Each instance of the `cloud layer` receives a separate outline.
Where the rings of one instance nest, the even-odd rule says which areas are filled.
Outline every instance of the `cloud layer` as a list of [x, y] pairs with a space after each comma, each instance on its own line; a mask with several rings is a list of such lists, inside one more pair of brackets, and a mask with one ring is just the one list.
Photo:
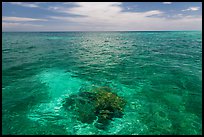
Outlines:
[[[96, 3], [92, 3], [80, 2], [75, 4], [78, 6], [71, 8], [59, 8], [61, 7], [56, 8], [56, 12], [60, 12], [78, 15], [77, 17], [68, 17], [64, 16], [58, 17], [60, 16], [50, 17], [53, 19], [61, 20], [65, 22], [73, 22], [79, 25], [80, 28], [80, 29], [85, 30], [140, 30], [164, 30], [175, 29], [173, 30], [182, 29], [187, 29], [194, 25], [198, 26], [197, 29], [201, 29], [201, 23], [202, 17], [195, 17], [183, 16], [178, 19], [169, 19], [164, 17], [166, 16], [162, 16], [163, 12], [159, 10], [154, 10], [143, 12], [130, 12], [128, 11], [124, 12], [120, 2]], [[80, 25], [86, 26], [86, 28], [84, 28], [80, 27]]]
[[195, 11], [199, 10], [200, 7], [190, 7], [188, 8], [181, 11]]
[[172, 2], [163, 2], [163, 4], [172, 4]]
[[4, 17], [3, 15], [2, 20], [5, 21], [9, 21], [20, 22], [24, 21], [22, 22], [33, 21], [48, 21], [45, 19], [41, 19], [31, 18], [17, 17]]
[[[180, 14], [175, 16], [178, 18], [167, 18], [164, 11], [158, 10], [151, 10], [142, 12], [130, 11], [125, 11], [123, 5], [122, 7], [122, 2], [74, 2], [72, 3], [65, 3], [59, 6], [50, 6], [45, 10], [50, 10], [50, 11], [58, 13], [58, 16], [49, 16], [45, 19], [26, 18], [14, 17], [3, 17], [4, 24], [2, 28], [11, 26], [11, 22], [4, 22], [7, 21], [13, 21], [17, 27], [18, 23], [16, 22], [27, 21], [35, 21], [36, 24], [29, 24], [32, 25], [37, 25], [38, 22], [43, 21], [48, 24], [44, 26], [39, 25], [39, 30], [56, 31], [70, 31], [68, 30], [75, 31], [73, 30], [80, 31], [118, 31], [141, 30], [202, 30], [202, 16], [187, 16]], [[190, 7], [187, 9], [182, 10], [184, 11], [192, 11], [199, 10], [199, 7]], [[171, 2], [165, 2], [162, 4], [171, 4]], [[70, 4], [74, 5], [68, 8], [68, 6], [66, 6]], [[33, 2], [28, 4], [32, 7]]]
[[12, 4], [26, 7], [35, 8], [40, 7], [38, 5], [33, 3], [27, 2], [9, 2]]

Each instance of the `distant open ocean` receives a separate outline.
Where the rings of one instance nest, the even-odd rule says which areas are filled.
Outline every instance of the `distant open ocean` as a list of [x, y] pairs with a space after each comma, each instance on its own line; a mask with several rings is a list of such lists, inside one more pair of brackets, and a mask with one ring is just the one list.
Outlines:
[[[3, 135], [13, 134], [40, 135], [45, 134], [82, 135], [152, 135], [169, 134], [171, 135], [202, 134], [202, 31], [147, 31], [141, 32], [136, 32], [2, 32], [2, 128]], [[106, 130], [102, 130], [97, 128], [92, 124], [83, 123], [77, 120], [73, 114], [65, 111], [62, 106], [62, 100], [66, 97], [83, 89], [92, 86], [108, 86], [127, 101], [122, 118], [115, 118], [111, 121]]]

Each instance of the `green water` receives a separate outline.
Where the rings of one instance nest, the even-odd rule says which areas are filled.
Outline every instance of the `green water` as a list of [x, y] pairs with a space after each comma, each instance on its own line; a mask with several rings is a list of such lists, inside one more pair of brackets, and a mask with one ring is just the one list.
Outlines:
[[[3, 134], [38, 134], [88, 135], [95, 134], [100, 135], [111, 134], [132, 135], [185, 134], [202, 134], [202, 32], [198, 31], [174, 31], [172, 32], [44, 32], [24, 32], [20, 33], [14, 32], [2, 32], [2, 55], [2, 130]], [[82, 90], [89, 88], [93, 86], [107, 86], [111, 88], [120, 96], [124, 98], [127, 102], [122, 118], [115, 118], [111, 121], [106, 130], [102, 130], [97, 128], [92, 124], [81, 123], [73, 113], [65, 111], [62, 106], [63, 99]]]

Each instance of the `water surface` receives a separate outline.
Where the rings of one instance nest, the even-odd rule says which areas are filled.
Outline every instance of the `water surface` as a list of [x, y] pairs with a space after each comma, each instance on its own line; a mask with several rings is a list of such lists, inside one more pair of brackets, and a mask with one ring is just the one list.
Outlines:
[[[183, 31], [157, 32], [148, 32], [20, 32], [3, 32], [2, 54], [2, 134], [63, 134], [69, 135], [112, 134], [130, 135], [135, 134], [143, 135], [162, 134], [202, 134], [202, 73], [202, 32], [198, 31]], [[115, 118], [108, 126], [106, 130], [101, 130], [97, 128], [92, 124], [80, 123], [72, 113], [65, 111], [62, 107], [62, 100], [70, 95], [93, 86], [107, 86], [113, 89], [119, 96], [124, 97], [127, 102], [123, 118]]]

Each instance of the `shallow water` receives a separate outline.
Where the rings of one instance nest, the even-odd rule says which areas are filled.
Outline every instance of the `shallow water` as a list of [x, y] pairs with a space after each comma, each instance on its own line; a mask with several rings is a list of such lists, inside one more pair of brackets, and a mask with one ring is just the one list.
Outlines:
[[[198, 31], [178, 31], [173, 32], [44, 32], [24, 32], [20, 33], [14, 32], [3, 32], [2, 54], [2, 134], [54, 134], [79, 135], [85, 135], [96, 134], [100, 135], [109, 134], [133, 135], [172, 134], [202, 134], [202, 62], [202, 32]], [[73, 113], [65, 111], [62, 106], [63, 99], [82, 90], [87, 89], [94, 86], [107, 86], [127, 101], [125, 108], [123, 118], [115, 118], [111, 121], [106, 130], [101, 130], [95, 127], [94, 123], [90, 124], [82, 123], [76, 119]]]

